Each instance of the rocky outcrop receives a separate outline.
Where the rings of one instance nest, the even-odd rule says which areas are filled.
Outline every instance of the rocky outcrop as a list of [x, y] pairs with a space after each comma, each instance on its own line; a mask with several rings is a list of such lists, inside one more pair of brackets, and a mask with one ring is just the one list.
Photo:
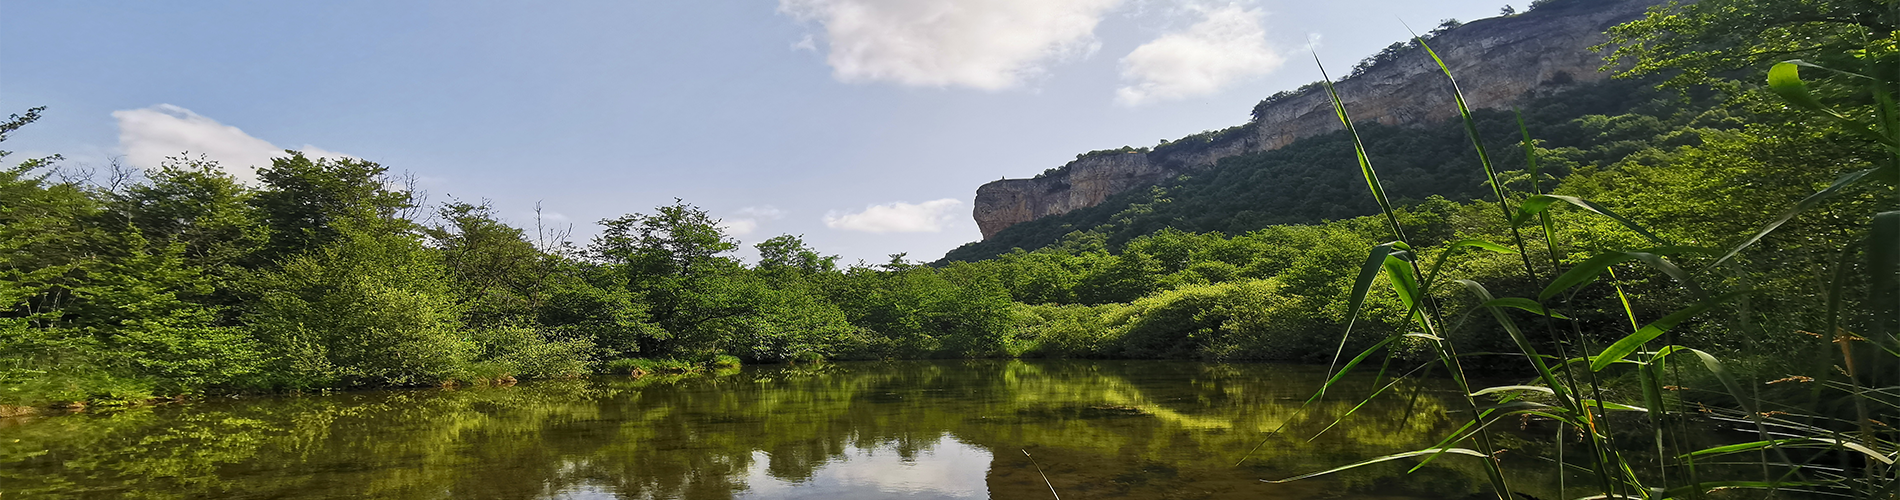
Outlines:
[[[1220, 158], [1275, 149], [1302, 138], [1342, 129], [1324, 90], [1311, 88], [1256, 109], [1254, 121], [1204, 142], [1159, 147], [1153, 152], [1098, 153], [1084, 156], [1056, 170], [1033, 179], [1006, 179], [988, 183], [978, 188], [973, 215], [986, 240], [1011, 225], [1099, 204], [1113, 194], [1156, 184], [1182, 174], [1214, 165]], [[1604, 54], [1590, 48], [1605, 42], [1604, 30], [1639, 17], [1659, 0], [1570, 0], [1553, 2], [1519, 15], [1474, 21], [1441, 34], [1430, 42], [1456, 76], [1471, 107], [1505, 109], [1527, 97], [1609, 77], [1601, 69]], [[1412, 50], [1334, 85], [1355, 122], [1375, 122], [1387, 125], [1417, 125], [1457, 117], [1451, 85], [1423, 50]]]

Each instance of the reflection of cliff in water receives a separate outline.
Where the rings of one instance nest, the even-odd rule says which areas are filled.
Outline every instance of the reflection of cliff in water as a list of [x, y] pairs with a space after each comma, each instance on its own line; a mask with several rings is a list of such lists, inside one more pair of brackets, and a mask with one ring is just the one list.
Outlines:
[[[1270, 486], [1259, 481], [1430, 445], [1453, 425], [1439, 391], [1412, 385], [1360, 409], [1345, 426], [1307, 441], [1371, 387], [1373, 380], [1353, 380], [1334, 398], [1301, 415], [1298, 407], [1323, 378], [1323, 368], [1159, 362], [956, 361], [876, 363], [754, 368], [710, 377], [548, 381], [498, 389], [389, 391], [221, 402], [0, 422], [0, 495], [68, 497], [445, 498], [851, 498], [902, 494], [926, 498], [1031, 498], [1049, 494], [1026, 449], [1064, 496], [1100, 498], [1298, 497], [1351, 491], [1452, 498], [1476, 491], [1483, 478], [1471, 463], [1450, 462], [1405, 477], [1401, 466], [1369, 468], [1322, 481]], [[1290, 424], [1240, 468], [1233, 464], [1281, 424]]]

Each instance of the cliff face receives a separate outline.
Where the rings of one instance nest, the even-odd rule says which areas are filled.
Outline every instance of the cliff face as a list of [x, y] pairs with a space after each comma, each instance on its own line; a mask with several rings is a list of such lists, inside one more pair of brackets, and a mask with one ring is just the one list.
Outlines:
[[[1275, 149], [1305, 137], [1336, 131], [1342, 127], [1324, 90], [1314, 89], [1278, 100], [1258, 110], [1255, 121], [1204, 144], [1142, 152], [1098, 154], [1080, 158], [1049, 175], [1033, 179], [1009, 179], [987, 183], [977, 190], [973, 214], [985, 239], [1014, 224], [1097, 205], [1113, 194], [1157, 184], [1169, 178], [1213, 165], [1221, 158]], [[1440, 35], [1430, 42], [1458, 78], [1469, 105], [1479, 108], [1507, 109], [1522, 98], [1544, 92], [1559, 92], [1573, 84], [1604, 79], [1602, 54], [1589, 48], [1605, 42], [1604, 30], [1639, 17], [1660, 0], [1578, 0], [1558, 2], [1514, 16], [1474, 21]], [[1450, 84], [1423, 50], [1413, 50], [1335, 85], [1354, 121], [1413, 126], [1457, 117]]]

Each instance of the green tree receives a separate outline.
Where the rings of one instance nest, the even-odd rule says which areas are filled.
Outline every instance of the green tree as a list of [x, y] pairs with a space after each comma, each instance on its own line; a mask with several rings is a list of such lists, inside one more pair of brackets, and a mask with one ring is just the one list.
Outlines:
[[587, 248], [590, 256], [607, 264], [627, 289], [639, 297], [652, 321], [660, 327], [632, 350], [645, 353], [720, 352], [731, 335], [732, 321], [754, 313], [756, 305], [749, 298], [739, 262], [725, 255], [737, 247], [737, 242], [727, 237], [720, 228], [718, 220], [696, 207], [678, 200], [672, 205], [659, 207], [653, 214], [633, 214], [600, 221], [604, 229]]
[[423, 230], [435, 250], [441, 254], [443, 262], [468, 313], [470, 325], [488, 326], [530, 320], [545, 298], [547, 284], [556, 267], [555, 258], [543, 253], [525, 238], [523, 231], [498, 221], [489, 203], [478, 205], [455, 201], [440, 205], [436, 213], [437, 224]]
[[439, 257], [409, 235], [357, 229], [344, 222], [336, 227], [335, 239], [320, 249], [290, 257], [274, 270], [261, 272], [246, 285], [253, 298], [246, 319], [254, 335], [270, 350], [272, 385], [299, 388], [369, 385], [413, 385], [455, 379], [475, 356], [476, 345], [464, 336], [463, 310]]
[[413, 195], [407, 191], [391, 189], [385, 167], [373, 162], [351, 158], [310, 158], [297, 151], [286, 151], [288, 156], [273, 159], [272, 166], [258, 170], [258, 175], [268, 188], [251, 198], [270, 230], [270, 242], [259, 255], [266, 262], [284, 259], [302, 252], [317, 249], [341, 238], [341, 224], [348, 220], [362, 231], [402, 232], [412, 229], [413, 224], [401, 218], [402, 213], [414, 205]]
[[801, 237], [787, 234], [771, 238], [754, 246], [760, 255], [759, 269], [767, 271], [794, 270], [805, 273], [824, 273], [834, 271], [836, 267], [837, 255], [825, 256], [806, 244]]

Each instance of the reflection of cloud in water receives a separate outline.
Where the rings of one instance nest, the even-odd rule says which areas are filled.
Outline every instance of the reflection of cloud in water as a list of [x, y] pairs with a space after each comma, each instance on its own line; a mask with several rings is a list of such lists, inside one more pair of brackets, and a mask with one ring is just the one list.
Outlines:
[[755, 451], [753, 462], [746, 479], [749, 489], [739, 494], [737, 498], [778, 499], [833, 499], [844, 500], [900, 497], [918, 499], [979, 499], [988, 497], [986, 478], [992, 456], [988, 451], [956, 440], [947, 434], [933, 444], [922, 447], [907, 459], [901, 455], [894, 444], [887, 444], [868, 449], [848, 445], [837, 458], [817, 470], [810, 479], [795, 482], [774, 478], [767, 470], [772, 456], [762, 451]]

